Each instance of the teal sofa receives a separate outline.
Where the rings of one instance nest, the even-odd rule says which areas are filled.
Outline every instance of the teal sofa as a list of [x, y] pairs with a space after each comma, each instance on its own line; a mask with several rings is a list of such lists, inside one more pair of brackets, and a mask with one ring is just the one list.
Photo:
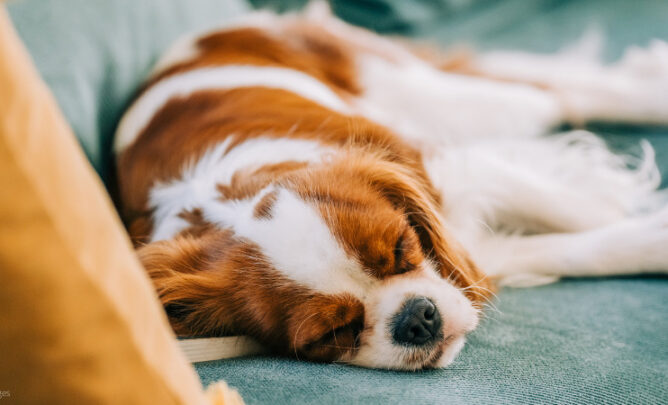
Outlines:
[[[237, 389], [248, 403], [371, 404], [375, 403], [448, 404], [586, 404], [655, 404], [668, 403], [668, 277], [646, 276], [591, 279], [568, 279], [552, 285], [528, 289], [503, 289], [486, 311], [486, 316], [455, 363], [447, 369], [413, 373], [365, 369], [335, 364], [316, 364], [271, 357], [255, 357], [200, 363], [195, 366], [205, 384], [221, 378]], [[110, 141], [116, 124], [130, 97], [161, 50], [179, 34], [197, 28], [206, 27], [249, 10], [251, 6], [240, 1], [192, 0], [118, 0], [111, 2], [88, 0], [27, 0], [10, 2], [8, 8], [19, 32], [94, 165], [113, 193]], [[626, 0], [504, 0], [331, 0], [336, 13], [350, 21], [386, 33], [410, 35], [446, 45], [464, 42], [483, 49], [504, 47], [548, 53], [577, 38], [590, 26], [596, 26], [606, 33], [609, 41], [604, 53], [607, 60], [615, 60], [626, 46], [646, 43], [652, 37], [668, 40], [668, 1]], [[637, 151], [639, 138], [646, 138], [654, 145], [664, 178], [668, 180], [668, 128], [617, 126], [594, 124], [589, 128], [603, 135], [615, 149]], [[299, 6], [303, 1], [254, 0], [254, 4], [284, 9]]]

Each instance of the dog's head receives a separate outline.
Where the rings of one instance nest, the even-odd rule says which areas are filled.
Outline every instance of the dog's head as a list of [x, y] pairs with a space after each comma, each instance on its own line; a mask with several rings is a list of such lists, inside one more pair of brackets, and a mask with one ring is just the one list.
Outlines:
[[361, 155], [328, 162], [319, 167], [296, 170], [245, 199], [221, 202], [214, 207], [198, 207], [188, 214], [193, 226], [170, 241], [154, 242], [140, 249], [140, 256], [156, 285], [176, 333], [184, 336], [251, 335], [275, 352], [315, 361], [340, 361], [368, 367], [410, 369], [447, 366], [463, 346], [466, 333], [474, 329], [478, 321], [478, 308], [489, 292], [489, 286], [482, 274], [445, 230], [437, 212], [435, 198], [429, 192], [429, 185], [405, 165]]

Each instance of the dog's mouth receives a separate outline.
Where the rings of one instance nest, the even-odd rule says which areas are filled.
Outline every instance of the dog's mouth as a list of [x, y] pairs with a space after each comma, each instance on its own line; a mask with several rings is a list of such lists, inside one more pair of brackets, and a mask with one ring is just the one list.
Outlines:
[[450, 345], [454, 339], [454, 335], [450, 335], [440, 340], [439, 344], [435, 344], [430, 348], [423, 349], [424, 353], [417, 356], [414, 355], [414, 362], [408, 362], [416, 369], [433, 369], [438, 368], [441, 360], [444, 354], [449, 349]]
[[444, 338], [441, 338], [431, 344], [417, 347], [413, 346], [402, 346], [403, 356], [403, 365], [400, 369], [411, 370], [420, 370], [441, 368], [448, 365], [454, 359], [461, 349], [462, 345], [458, 343], [461, 338], [454, 335], [450, 335]]

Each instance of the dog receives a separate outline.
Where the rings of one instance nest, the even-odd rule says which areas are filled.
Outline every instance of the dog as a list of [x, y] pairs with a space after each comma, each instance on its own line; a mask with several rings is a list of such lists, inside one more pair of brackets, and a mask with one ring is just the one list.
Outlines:
[[319, 362], [341, 362], [365, 367], [412, 370], [447, 366], [455, 359], [497, 285], [529, 286], [552, 282], [563, 276], [594, 276], [666, 271], [668, 267], [668, 216], [651, 145], [641, 140], [642, 153], [632, 156], [613, 154], [597, 136], [580, 130], [546, 136], [559, 124], [601, 120], [668, 125], [668, 44], [654, 41], [647, 49], [633, 48], [616, 64], [604, 65], [593, 56], [591, 39], [558, 54], [436, 52], [397, 40], [385, 38], [335, 19], [320, 3], [301, 13], [280, 16], [262, 11], [224, 28], [185, 38], [165, 54], [121, 120], [115, 138], [121, 212], [141, 260], [156, 287], [174, 331], [180, 336], [249, 335], [273, 353]]

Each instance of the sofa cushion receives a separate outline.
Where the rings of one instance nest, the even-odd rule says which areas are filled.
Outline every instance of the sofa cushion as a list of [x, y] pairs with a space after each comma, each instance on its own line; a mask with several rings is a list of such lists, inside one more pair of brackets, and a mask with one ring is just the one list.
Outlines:
[[19, 34], [26, 45], [42, 76], [55, 96], [63, 112], [97, 171], [107, 180], [111, 161], [111, 143], [116, 124], [138, 85], [144, 78], [161, 52], [183, 33], [214, 26], [239, 15], [248, 9], [244, 0], [127, 0], [101, 1], [79, 0], [15, 0], [8, 3], [10, 15]]

